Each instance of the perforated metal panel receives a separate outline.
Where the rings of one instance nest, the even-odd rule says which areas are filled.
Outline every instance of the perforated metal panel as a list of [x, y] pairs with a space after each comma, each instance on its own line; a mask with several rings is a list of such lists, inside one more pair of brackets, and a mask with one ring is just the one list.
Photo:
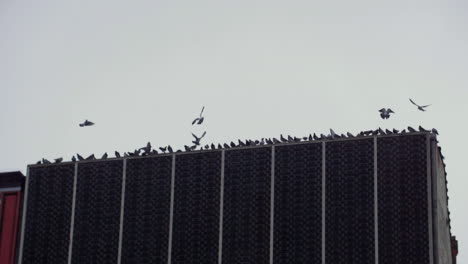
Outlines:
[[176, 157], [175, 189], [174, 202], [173, 235], [171, 264], [180, 264], [217, 263], [218, 257], [219, 217], [220, 187], [221, 159], [221, 152], [207, 152], [188, 155], [180, 155]]
[[36, 167], [30, 169], [28, 188], [26, 224], [24, 231], [23, 264], [46, 264], [50, 263], [67, 264], [70, 225], [74, 169], [74, 165], [56, 165], [58, 166]]
[[379, 255], [379, 264], [409, 263], [416, 264], [429, 264], [428, 212], [426, 135], [415, 135], [413, 136], [378, 138], [378, 194]]
[[275, 160], [275, 186], [274, 241], [274, 264], [321, 263], [322, 237], [322, 161], [322, 144], [312, 144], [276, 147]]
[[230, 150], [225, 152], [224, 201], [223, 230], [223, 264], [230, 264], [237, 263], [240, 264], [258, 264], [269, 263], [270, 237], [270, 190], [271, 168], [271, 147], [265, 147], [264, 148], [237, 150]]
[[72, 258], [72, 264], [95, 263], [105, 264], [106, 263], [113, 264], [117, 263], [119, 235], [123, 165], [123, 160], [118, 160], [114, 161], [110, 161], [83, 163], [78, 164], [78, 171], [74, 231]]
[[141, 159], [127, 159], [126, 176], [125, 201], [122, 256], [121, 263], [126, 264], [138, 263], [143, 264], [149, 263], [153, 264], [162, 263], [167, 264], [168, 240], [170, 201], [172, 157], [170, 156]]
[[362, 264], [375, 264], [374, 247], [374, 186], [373, 139], [361, 139], [363, 140], [327, 142], [326, 145], [326, 263], [341, 264], [357, 263]]

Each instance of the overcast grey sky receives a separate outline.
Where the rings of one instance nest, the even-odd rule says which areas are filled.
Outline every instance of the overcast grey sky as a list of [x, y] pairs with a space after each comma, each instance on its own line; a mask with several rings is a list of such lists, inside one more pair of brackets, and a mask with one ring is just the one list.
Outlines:
[[[466, 158], [468, 144], [463, 135], [468, 129], [467, 117], [468, 113], [468, 1], [393, 0], [383, 1], [239, 0], [231, 1], [211, 0], [145, 1], [87, 0], [75, 1], [53, 0], [1, 0], [0, 9], [0, 171], [19, 169], [24, 172], [27, 165], [45, 157], [51, 159], [62, 156], [68, 160], [77, 152], [83, 155], [132, 150], [150, 141], [156, 146], [171, 144], [179, 148], [191, 141], [190, 132], [201, 133], [205, 128], [207, 132], [204, 142], [226, 142], [236, 139], [271, 137], [281, 133], [302, 136], [312, 132], [325, 133], [331, 128], [340, 133], [353, 132], [380, 127], [401, 129], [407, 126], [436, 127], [440, 133], [439, 140], [446, 158], [453, 232], [460, 240], [460, 263], [468, 262], [468, 224]], [[199, 112], [202, 105], [206, 105], [204, 126], [194, 128], [189, 124]], [[389, 106], [397, 113], [388, 120], [381, 120], [377, 109]], [[409, 97], [422, 104], [433, 104], [425, 113], [418, 111], [408, 101]], [[77, 127], [85, 118], [96, 122], [96, 126], [87, 128]]]

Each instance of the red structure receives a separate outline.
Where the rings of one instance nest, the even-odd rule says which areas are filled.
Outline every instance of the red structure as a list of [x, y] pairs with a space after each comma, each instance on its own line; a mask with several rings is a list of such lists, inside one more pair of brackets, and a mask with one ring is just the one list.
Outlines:
[[5, 264], [14, 264], [16, 256], [19, 226], [19, 221], [21, 212], [22, 192], [24, 184], [24, 175], [20, 172], [9, 172], [7, 173], [0, 173], [0, 263]]

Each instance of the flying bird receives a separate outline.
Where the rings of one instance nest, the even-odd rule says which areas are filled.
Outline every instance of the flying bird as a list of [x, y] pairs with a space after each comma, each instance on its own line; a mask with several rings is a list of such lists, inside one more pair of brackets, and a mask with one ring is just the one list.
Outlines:
[[200, 146], [200, 141], [206, 134], [206, 130], [202, 135], [201, 137], [197, 137], [196, 135], [192, 133], [192, 135], [195, 139], [196, 140], [192, 141], [192, 143], [198, 146], [199, 144]]
[[204, 117], [202, 116], [204, 109], [204, 105], [203, 107], [198, 118], [195, 118], [192, 123], [193, 126], [195, 123], [199, 125], [203, 123], [204, 119]]
[[91, 126], [95, 125], [94, 124], [94, 123], [88, 120], [83, 121], [85, 122], [79, 124], [80, 127]]
[[383, 119], [387, 119], [389, 118], [391, 113], [395, 113], [389, 108], [383, 108], [379, 110], [381, 118]]
[[415, 105], [420, 111], [426, 111], [425, 108], [431, 105], [427, 105], [421, 106], [417, 104], [411, 99], [409, 99], [411, 103]]

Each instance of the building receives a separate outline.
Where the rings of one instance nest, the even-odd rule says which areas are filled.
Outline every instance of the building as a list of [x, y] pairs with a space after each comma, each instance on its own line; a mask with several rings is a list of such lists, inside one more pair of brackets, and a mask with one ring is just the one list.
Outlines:
[[29, 166], [22, 238], [20, 246], [20, 264], [63, 263], [154, 263], [281, 264], [286, 263], [435, 264], [454, 263], [447, 200], [445, 165], [434, 134], [427, 132], [318, 140], [144, 156]]

